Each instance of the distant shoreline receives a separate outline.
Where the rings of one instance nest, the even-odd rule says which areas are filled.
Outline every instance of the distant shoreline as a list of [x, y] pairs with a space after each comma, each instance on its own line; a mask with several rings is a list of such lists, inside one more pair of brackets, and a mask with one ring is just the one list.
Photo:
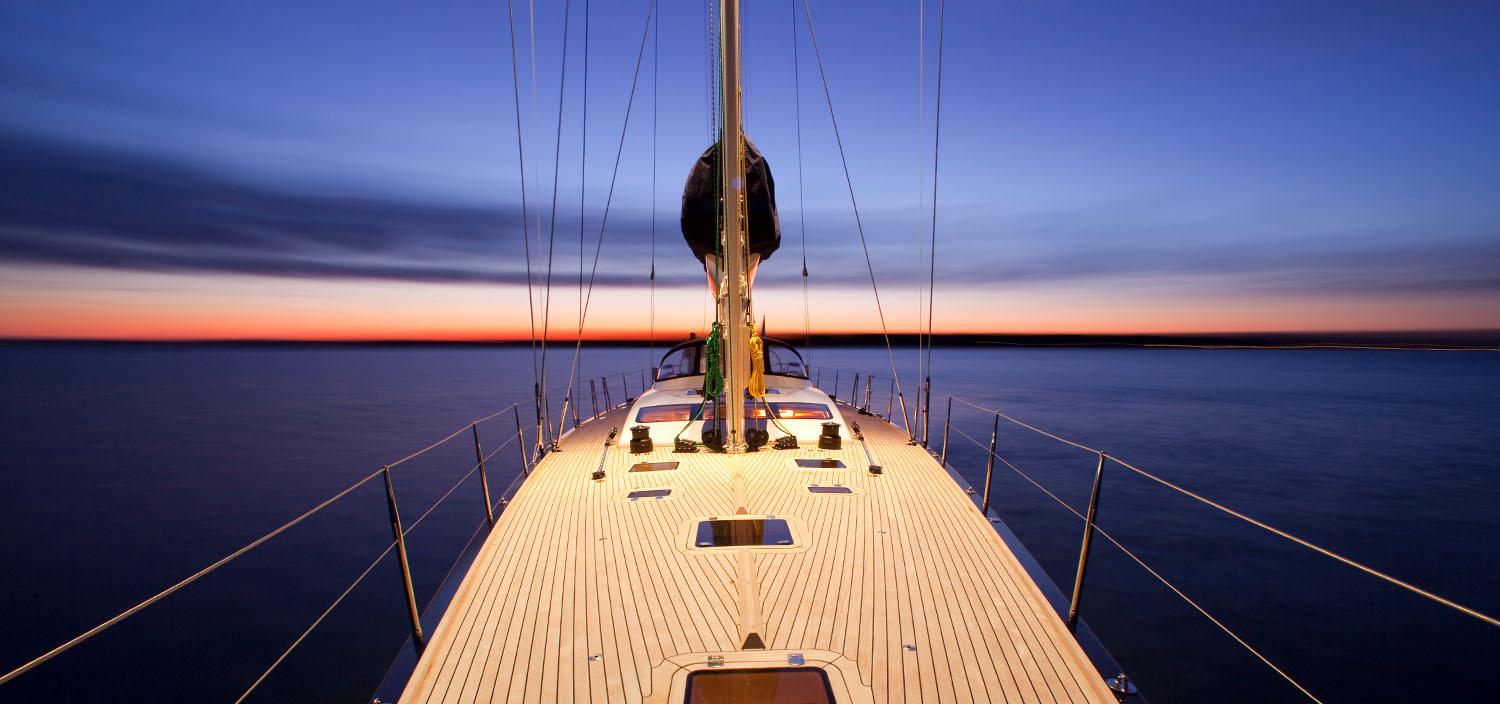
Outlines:
[[[1272, 349], [1350, 349], [1500, 351], [1500, 330], [1466, 330], [1458, 331], [1408, 331], [1259, 333], [1135, 334], [1123, 335], [1065, 334], [954, 334], [934, 336], [933, 343], [938, 347], [975, 346], [1061, 348]], [[59, 339], [12, 338], [0, 340], [0, 346], [175, 346], [338, 347], [530, 346], [530, 339], [462, 340], [201, 340]], [[882, 334], [812, 335], [812, 346], [845, 347], [884, 346]], [[585, 339], [584, 344], [590, 347], [630, 347], [651, 344], [647, 339]], [[916, 346], [918, 337], [913, 334], [890, 335], [893, 346]], [[654, 344], [667, 347], [686, 338], [658, 338]], [[801, 335], [777, 337], [793, 344], [806, 344]], [[554, 340], [549, 345], [559, 347], [572, 346], [573, 340]]]

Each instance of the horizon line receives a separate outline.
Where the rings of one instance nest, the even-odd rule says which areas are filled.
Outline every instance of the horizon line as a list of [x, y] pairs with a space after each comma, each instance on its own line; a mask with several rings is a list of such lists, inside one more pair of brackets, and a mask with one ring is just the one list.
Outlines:
[[[1070, 333], [1026, 332], [936, 333], [930, 337], [916, 333], [882, 333], [878, 332], [775, 335], [774, 339], [806, 345], [809, 337], [814, 344], [858, 346], [882, 346], [888, 337], [891, 345], [915, 345], [920, 338], [930, 339], [935, 346], [985, 344], [1008, 346], [1064, 347], [1069, 346], [1298, 348], [1353, 346], [1396, 349], [1500, 349], [1500, 328], [1425, 330], [1194, 332]], [[465, 337], [378, 337], [356, 338], [269, 337], [228, 338], [154, 337], [37, 337], [0, 335], [0, 345], [93, 344], [194, 345], [316, 345], [339, 346], [379, 345], [500, 346], [525, 345], [542, 341], [525, 336]], [[699, 336], [694, 334], [656, 336], [606, 335], [584, 337], [581, 342], [592, 346], [674, 345]], [[547, 345], [578, 344], [578, 337], [547, 339]]]

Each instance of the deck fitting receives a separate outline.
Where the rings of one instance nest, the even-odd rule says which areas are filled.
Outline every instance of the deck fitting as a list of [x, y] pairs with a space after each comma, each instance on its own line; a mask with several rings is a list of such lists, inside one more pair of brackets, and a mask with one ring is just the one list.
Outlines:
[[1122, 702], [1127, 698], [1137, 694], [1138, 690], [1132, 681], [1122, 672], [1115, 676], [1106, 680], [1108, 688], [1114, 693], [1117, 700]]
[[649, 427], [644, 425], [637, 425], [630, 428], [631, 434], [631, 438], [629, 442], [629, 449], [632, 454], [639, 454], [653, 451], [653, 443], [649, 433]]
[[818, 448], [828, 450], [836, 450], [841, 449], [840, 424], [832, 421], [822, 423], [822, 431], [818, 441]]

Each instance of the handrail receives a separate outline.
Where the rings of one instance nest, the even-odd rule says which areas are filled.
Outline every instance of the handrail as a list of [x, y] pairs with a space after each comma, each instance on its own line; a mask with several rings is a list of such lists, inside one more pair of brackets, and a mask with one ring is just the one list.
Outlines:
[[[1083, 443], [1053, 433], [997, 410], [949, 394], [949, 414], [945, 420], [942, 456], [946, 467], [947, 446], [946, 437], [950, 429], [988, 455], [990, 464], [997, 460], [1021, 476], [1085, 523], [1085, 541], [1080, 553], [1080, 571], [1074, 587], [1075, 606], [1082, 587], [1083, 570], [1088, 558], [1088, 535], [1095, 531], [1288, 682], [1314, 702], [1322, 701], [1172, 583], [1092, 520], [1098, 501], [1098, 483], [1106, 466], [1114, 464], [1227, 515], [1411, 593], [1495, 627], [1500, 627], [1500, 619], [1417, 586], [1229, 507], [1141, 468], [1125, 460]], [[990, 415], [998, 421], [1003, 420], [1059, 443], [1099, 456], [1098, 474], [1095, 479], [1095, 490], [1090, 502], [1090, 515], [1086, 516], [996, 452], [993, 442], [988, 446], [952, 424], [951, 404], [955, 402]], [[835, 383], [845, 375], [859, 373], [835, 368]], [[989, 494], [989, 477], [987, 472], [985, 494]], [[987, 501], [984, 511], [988, 513]]]
[[1259, 528], [1410, 592], [1496, 627], [1500, 627], [1499, 619], [1426, 590], [1322, 546], [1254, 518], [1151, 473], [1123, 459], [1087, 445], [1055, 434], [1015, 418], [1001, 411], [976, 404], [956, 396], [950, 396], [955, 402], [994, 416], [1058, 442], [1095, 454], [1104, 454], [1107, 461], [1118, 465], [1163, 486], [1239, 520]]
[[[320, 512], [394, 468], [424, 455], [482, 424], [509, 412], [516, 412], [525, 402], [518, 401], [462, 426], [445, 437], [373, 471], [294, 518], [146, 599], [11, 670], [0, 675], [0, 686], [7, 683], [83, 643], [234, 561]], [[313, 622], [251, 687], [238, 701], [243, 700], [323, 621], [399, 542], [393, 539], [385, 551]], [[481, 460], [426, 511], [400, 533], [402, 537], [408, 534], [483, 466]], [[524, 438], [524, 431], [519, 429], [484, 457], [486, 461], [519, 438]], [[526, 474], [517, 475], [500, 499], [502, 503]], [[606, 378], [620, 376], [624, 383], [627, 374], [637, 374], [639, 368], [608, 374]], [[548, 392], [565, 391], [570, 395], [573, 391], [564, 385]]]
[[[1094, 530], [1193, 608], [1281, 677], [1313, 701], [1322, 704], [1321, 700], [1284, 670], [1275, 664], [1243, 638], [1181, 590], [1100, 526], [1094, 523]], [[997, 454], [991, 454], [995, 458], [1034, 486], [1081, 521], [1088, 521], [1085, 516], [1027, 473]], [[982, 443], [958, 428], [952, 428], [955, 432], [981, 449], [986, 449]]]
[[384, 472], [383, 468], [373, 472], [326, 500], [288, 522], [184, 579], [24, 664], [0, 676], [0, 686], [76, 646], [222, 567], [298, 524], [378, 477]]
[[[257, 679], [236, 699], [234, 704], [240, 704], [248, 698], [332, 612], [398, 545], [393, 539], [367, 568], [305, 629]], [[471, 469], [460, 478], [422, 514], [403, 531], [403, 536], [408, 535], [452, 495], [461, 486], [483, 467], [483, 462], [476, 462]], [[522, 436], [520, 432], [512, 434], [502, 443], [482, 458], [488, 460]], [[468, 543], [472, 544], [473, 536]], [[489, 417], [495, 417], [498, 413]]]

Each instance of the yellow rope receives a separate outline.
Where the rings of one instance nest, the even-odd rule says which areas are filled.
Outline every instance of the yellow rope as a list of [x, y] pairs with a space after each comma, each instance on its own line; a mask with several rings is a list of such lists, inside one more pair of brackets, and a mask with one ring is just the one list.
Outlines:
[[764, 352], [762, 339], [756, 332], [753, 324], [749, 326], [750, 374], [747, 390], [750, 396], [762, 400], [766, 393], [764, 374]]

